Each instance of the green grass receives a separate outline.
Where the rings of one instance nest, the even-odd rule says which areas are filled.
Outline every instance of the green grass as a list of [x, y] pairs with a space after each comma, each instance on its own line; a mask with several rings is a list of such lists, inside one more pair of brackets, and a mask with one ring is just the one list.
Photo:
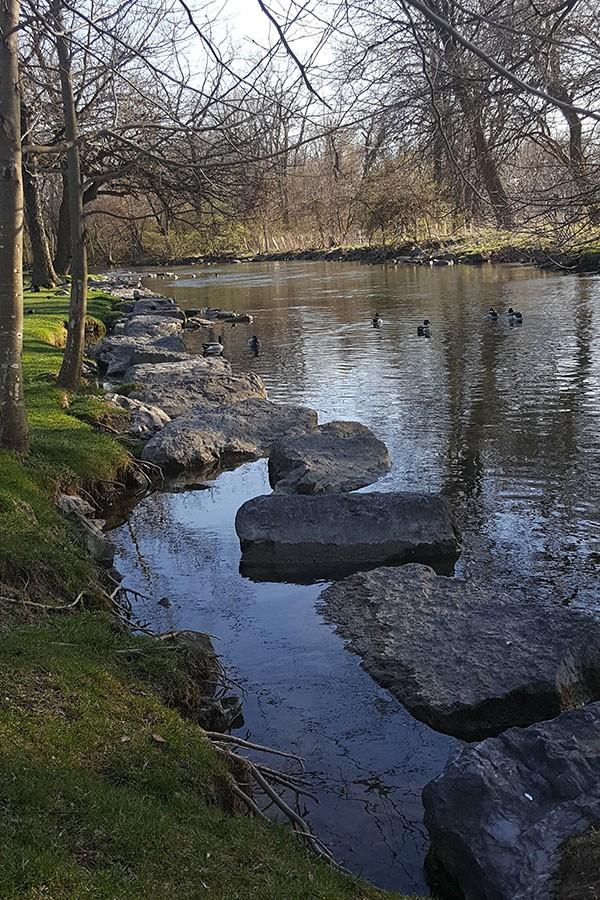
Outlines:
[[[97, 395], [82, 393], [73, 398], [55, 386], [55, 377], [60, 367], [65, 333], [63, 323], [68, 314], [68, 297], [58, 297], [55, 290], [26, 295], [25, 307], [29, 312], [25, 317], [23, 358], [25, 390], [31, 437], [31, 454], [24, 463], [13, 454], [0, 450], [0, 584], [22, 586], [32, 595], [73, 596], [93, 579], [93, 570], [80, 542], [72, 529], [57, 512], [53, 502], [59, 491], [93, 487], [112, 481], [127, 466], [129, 457], [124, 447], [108, 435], [96, 430], [90, 423], [101, 418], [104, 403]], [[94, 290], [90, 296], [89, 314], [102, 321], [111, 311], [111, 299]]]
[[197, 727], [163, 704], [155, 685], [177, 675], [178, 662], [171, 649], [151, 641], [116, 633], [100, 614], [80, 613], [59, 619], [44, 628], [21, 628], [0, 641], [0, 678], [3, 701], [0, 710], [0, 889], [2, 898], [112, 898], [168, 898], [185, 900], [207, 896], [228, 900], [354, 900], [395, 896], [338, 874], [306, 851], [288, 828], [242, 816], [230, 788], [232, 774]]

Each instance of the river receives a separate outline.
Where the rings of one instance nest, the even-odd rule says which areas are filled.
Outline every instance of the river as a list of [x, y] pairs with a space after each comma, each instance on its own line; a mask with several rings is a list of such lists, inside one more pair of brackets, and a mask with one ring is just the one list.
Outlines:
[[[387, 267], [340, 263], [265, 263], [173, 269], [179, 280], [145, 282], [153, 289], [174, 297], [182, 307], [219, 307], [252, 313], [255, 324], [222, 327], [226, 354], [235, 370], [254, 370], [264, 378], [271, 399], [303, 403], [317, 410], [322, 421], [353, 418], [371, 427], [387, 444], [395, 465], [372, 489], [443, 491], [462, 525], [465, 548], [456, 571], [483, 575], [520, 597], [535, 589], [549, 601], [600, 608], [600, 278], [556, 275], [521, 266]], [[145, 497], [113, 535], [118, 547], [118, 566], [129, 585], [155, 597], [170, 596], [170, 609], [144, 602], [134, 611], [158, 629], [191, 628], [210, 632], [229, 674], [245, 688], [244, 725], [237, 734], [304, 755], [319, 802], [307, 801], [311, 825], [343, 865], [385, 888], [427, 893], [422, 867], [427, 845], [420, 800], [422, 786], [441, 771], [448, 753], [461, 743], [419, 723], [370, 678], [314, 608], [322, 586], [253, 582], [239, 575], [239, 546], [232, 522], [242, 502], [269, 490], [264, 460], [229, 470], [189, 491], [170, 489]], [[493, 322], [484, 315], [490, 305], [501, 311], [511, 306], [523, 311], [524, 324], [512, 327], [505, 315]], [[262, 347], [258, 358], [247, 349], [250, 334], [258, 334]], [[431, 338], [417, 337], [417, 323], [431, 319]], [[384, 318], [379, 330], [369, 323], [376, 311]]]

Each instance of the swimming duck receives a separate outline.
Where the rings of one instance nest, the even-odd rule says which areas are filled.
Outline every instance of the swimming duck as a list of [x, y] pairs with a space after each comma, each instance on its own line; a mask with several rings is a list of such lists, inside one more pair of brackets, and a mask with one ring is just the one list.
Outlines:
[[372, 324], [374, 328], [379, 328], [383, 322], [383, 321], [378, 312], [377, 312], [373, 318], [372, 320]]
[[422, 336], [429, 337], [431, 334], [430, 324], [430, 320], [425, 319], [422, 325], [417, 326], [417, 332], [418, 336]]
[[497, 320], [499, 316], [498, 312], [491, 306], [488, 311], [487, 316], [489, 318], [495, 320]]
[[260, 341], [256, 335], [253, 335], [248, 342], [249, 347], [254, 353], [258, 355], [261, 345]]
[[509, 307], [507, 314], [510, 322], [513, 324], [521, 324], [523, 321], [523, 316], [520, 311], [516, 311], [511, 307]]

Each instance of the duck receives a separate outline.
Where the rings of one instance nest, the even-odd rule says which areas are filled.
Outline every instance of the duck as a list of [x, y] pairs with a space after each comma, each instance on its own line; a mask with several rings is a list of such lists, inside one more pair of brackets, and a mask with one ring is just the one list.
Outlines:
[[378, 312], [377, 312], [373, 318], [372, 319], [372, 324], [374, 328], [379, 328], [383, 322], [383, 321]]
[[493, 320], [497, 320], [499, 316], [498, 312], [496, 311], [494, 307], [491, 306], [488, 311], [487, 316], [489, 318]]
[[259, 338], [254, 334], [248, 342], [248, 346], [257, 356], [259, 352], [261, 345]]
[[430, 320], [425, 319], [422, 325], [417, 326], [417, 332], [418, 336], [422, 336], [429, 337], [431, 334], [430, 324]]
[[523, 321], [523, 316], [521, 312], [515, 310], [511, 307], [509, 307], [507, 314], [510, 322], [513, 324], [521, 324]]
[[204, 357], [213, 356], [219, 356], [223, 354], [224, 347], [223, 346], [223, 336], [219, 334], [218, 340], [202, 344]]

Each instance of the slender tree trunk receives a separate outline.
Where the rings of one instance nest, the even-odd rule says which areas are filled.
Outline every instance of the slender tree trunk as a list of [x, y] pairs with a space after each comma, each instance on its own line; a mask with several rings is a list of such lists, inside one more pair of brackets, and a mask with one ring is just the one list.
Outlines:
[[[50, 288], [56, 284], [57, 278], [52, 262], [46, 231], [44, 225], [36, 162], [33, 156], [26, 154], [23, 159], [23, 186], [25, 201], [25, 210], [27, 226], [31, 245], [32, 261], [31, 281], [34, 289], [42, 287]], [[29, 133], [29, 118], [25, 104], [21, 100], [21, 124], [23, 133]]]
[[55, 250], [53, 264], [55, 272], [61, 275], [69, 274], [71, 262], [71, 241], [68, 180], [66, 172], [63, 172], [62, 179], [62, 196], [59, 211]]
[[77, 117], [72, 84], [70, 48], [62, 20], [61, 0], [54, 0], [52, 9], [56, 30], [56, 38], [63, 109], [65, 124], [65, 138], [70, 146], [67, 152], [67, 174], [71, 237], [71, 294], [66, 346], [62, 364], [58, 378], [59, 385], [73, 391], [79, 386], [85, 345], [85, 322], [87, 310], [87, 253], [83, 211], [83, 202], [78, 137]]
[[16, 28], [19, 20], [20, 9], [19, 0], [0, 0], [0, 446], [24, 454], [28, 449], [28, 431], [23, 392], [22, 357], [23, 307], [23, 199], [18, 56], [18, 40]]

